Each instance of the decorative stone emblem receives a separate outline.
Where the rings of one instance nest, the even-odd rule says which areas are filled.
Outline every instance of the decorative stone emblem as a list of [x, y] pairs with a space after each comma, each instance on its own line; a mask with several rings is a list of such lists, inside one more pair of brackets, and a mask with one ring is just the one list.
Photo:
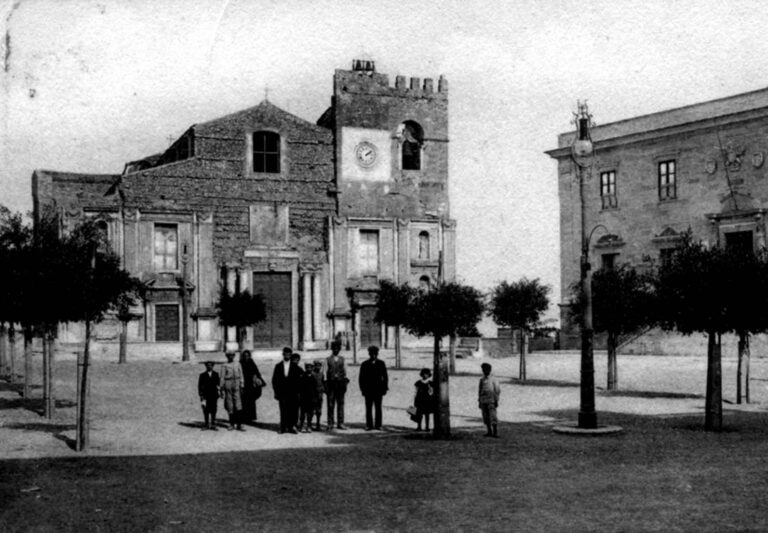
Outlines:
[[758, 168], [763, 167], [765, 155], [764, 157], [764, 152], [760, 151], [752, 153], [752, 164], [754, 168]]
[[736, 171], [740, 170], [742, 163], [742, 159], [745, 152], [743, 145], [736, 145], [732, 142], [729, 142], [723, 150], [723, 154], [725, 159], [725, 163], [729, 171]]
[[713, 174], [717, 169], [717, 162], [714, 158], [710, 158], [705, 161], [704, 166], [705, 171], [709, 174]]

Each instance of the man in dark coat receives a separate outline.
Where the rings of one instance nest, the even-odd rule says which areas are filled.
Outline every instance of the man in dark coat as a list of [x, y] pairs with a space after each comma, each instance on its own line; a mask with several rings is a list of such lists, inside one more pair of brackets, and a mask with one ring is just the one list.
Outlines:
[[219, 388], [220, 384], [219, 374], [213, 370], [215, 364], [211, 361], [206, 361], [205, 366], [206, 370], [199, 375], [198, 384], [198, 391], [204, 416], [204, 421], [205, 425], [203, 429], [210, 429], [217, 430], [215, 423], [217, 409], [217, 404], [220, 392]]
[[[365, 361], [361, 364], [359, 375], [359, 383], [360, 389], [365, 399], [366, 413], [366, 430], [381, 429], [382, 423], [382, 400], [388, 389], [388, 376], [386, 366], [384, 362], [378, 359], [379, 348], [375, 346], [368, 347], [369, 359]], [[375, 422], [372, 413], [374, 406], [376, 411], [375, 418]]]
[[298, 421], [299, 393], [300, 378], [303, 372], [297, 363], [291, 361], [292, 349], [287, 347], [283, 349], [283, 360], [275, 366], [272, 378], [272, 386], [274, 391], [275, 399], [279, 401], [280, 419], [280, 428], [279, 433], [297, 433], [296, 425]]

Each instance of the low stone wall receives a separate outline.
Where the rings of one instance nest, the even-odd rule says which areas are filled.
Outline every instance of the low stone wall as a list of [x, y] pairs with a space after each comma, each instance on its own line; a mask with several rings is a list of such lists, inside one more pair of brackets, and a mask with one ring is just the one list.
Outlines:
[[[706, 355], [708, 340], [706, 334], [696, 333], [687, 336], [674, 332], [666, 332], [658, 328], [654, 328], [643, 335], [620, 347], [619, 354], [642, 355]], [[761, 334], [750, 336], [750, 352], [752, 357], [768, 357], [768, 336]], [[722, 338], [722, 356], [727, 357], [738, 357], [738, 336], [731, 334], [724, 334]]]
[[518, 350], [517, 344], [513, 338], [482, 338], [480, 344], [480, 349], [479, 351], [481, 356], [491, 358], [502, 358], [511, 357], [517, 354]]

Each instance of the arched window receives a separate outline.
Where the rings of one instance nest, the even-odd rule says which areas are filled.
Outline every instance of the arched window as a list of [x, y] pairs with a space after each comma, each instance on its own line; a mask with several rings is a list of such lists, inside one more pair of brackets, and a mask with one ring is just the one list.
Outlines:
[[420, 277], [419, 282], [419, 288], [425, 290], [429, 290], [431, 287], [431, 280], [429, 276], [425, 275]]
[[421, 170], [421, 151], [423, 143], [423, 130], [419, 124], [413, 121], [407, 121], [400, 125], [399, 135], [402, 139], [401, 158], [401, 168], [404, 170]]
[[253, 133], [253, 171], [265, 173], [280, 173], [280, 135], [273, 132], [261, 131]]
[[418, 240], [418, 259], [426, 260], [430, 258], [430, 249], [429, 234], [426, 230], [419, 233]]

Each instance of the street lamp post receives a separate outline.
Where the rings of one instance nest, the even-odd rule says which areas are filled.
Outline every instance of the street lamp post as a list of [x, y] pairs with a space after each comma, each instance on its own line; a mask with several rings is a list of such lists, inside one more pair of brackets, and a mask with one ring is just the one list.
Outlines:
[[181, 260], [182, 264], [181, 288], [182, 294], [181, 304], [182, 310], [182, 361], [190, 361], [188, 330], [188, 307], [187, 272], [187, 267], [189, 259], [187, 244], [184, 242]]
[[577, 136], [572, 146], [572, 156], [576, 166], [578, 176], [581, 216], [581, 237], [580, 280], [582, 304], [581, 331], [581, 365], [580, 388], [580, 408], [578, 416], [578, 427], [582, 429], [597, 429], [597, 414], [595, 408], [593, 337], [591, 283], [589, 256], [589, 242], [591, 235], [587, 233], [586, 206], [584, 191], [584, 182], [590, 171], [594, 158], [594, 147], [590, 134], [591, 118], [586, 102], [577, 102], [578, 110], [575, 117], [577, 129]]

